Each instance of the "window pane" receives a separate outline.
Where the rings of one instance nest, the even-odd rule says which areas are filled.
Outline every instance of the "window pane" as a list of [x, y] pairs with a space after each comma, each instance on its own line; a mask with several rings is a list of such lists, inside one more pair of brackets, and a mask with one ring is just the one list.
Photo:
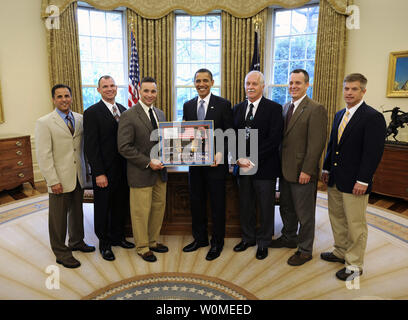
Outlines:
[[284, 105], [288, 100], [289, 102], [288, 93], [288, 88], [286, 87], [272, 87], [270, 91], [269, 92], [269, 99], [270, 99], [282, 105]]
[[221, 58], [220, 42], [218, 41], [206, 41], [206, 48], [205, 53], [206, 51], [205, 60], [207, 62], [219, 62], [220, 56]]
[[206, 24], [205, 23], [205, 17], [201, 16], [197, 17], [191, 17], [191, 35], [192, 39], [205, 39]]
[[313, 88], [311, 85], [307, 90], [307, 95], [311, 98], [313, 98]]
[[219, 17], [215, 16], [208, 16], [206, 19], [206, 38], [209, 39], [220, 39], [220, 35], [221, 31], [220, 21]]
[[313, 84], [314, 76], [314, 71], [315, 61], [307, 61], [306, 64], [306, 69], [304, 69], [308, 72], [309, 76], [309, 83], [312, 84]]
[[79, 36], [80, 54], [80, 58], [82, 61], [87, 60], [91, 60], [92, 58], [91, 42], [91, 38], [87, 36]]
[[177, 63], [191, 62], [191, 50], [190, 46], [191, 42], [189, 41], [178, 41], [176, 42], [177, 52]]
[[315, 59], [316, 49], [316, 43], [317, 35], [309, 35], [311, 36], [307, 36], [306, 45], [307, 46], [306, 51], [306, 59]]
[[97, 101], [96, 94], [97, 92], [96, 88], [84, 88], [82, 89], [83, 99], [83, 109], [85, 110], [90, 106], [96, 103]]
[[177, 26], [176, 35], [177, 39], [186, 39], [190, 38], [190, 17], [188, 16], [177, 16], [176, 25]]
[[82, 83], [85, 84], [94, 84], [93, 70], [93, 66], [91, 62], [81, 62], [81, 69]]
[[113, 62], [123, 62], [123, 49], [122, 44], [123, 46], [123, 40], [121, 39], [109, 39], [107, 43], [108, 45], [108, 61]]
[[107, 61], [107, 47], [106, 38], [92, 38], [92, 56], [95, 61], [100, 61], [98, 62]]
[[289, 50], [290, 38], [288, 37], [285, 37], [281, 38], [277, 38], [275, 42], [275, 46], [274, 51], [275, 49], [275, 54], [274, 59], [277, 60], [288, 60], [289, 58]]
[[125, 80], [123, 65], [122, 63], [109, 63], [107, 66], [108, 68], [105, 74], [108, 74], [112, 76], [115, 81], [116, 85], [124, 85], [124, 78]]
[[288, 72], [289, 62], [275, 62], [274, 67], [273, 80], [273, 84], [287, 84], [288, 82]]
[[177, 64], [177, 72], [176, 85], [187, 85], [191, 84], [193, 80], [192, 79], [190, 67], [190, 64]]
[[104, 76], [105, 75], [110, 74], [110, 68], [109, 68], [107, 63], [94, 63], [93, 66], [93, 80], [91, 84], [96, 85], [100, 77]]
[[78, 31], [80, 35], [90, 35], [90, 28], [89, 15], [89, 11], [87, 10], [78, 9]]
[[118, 13], [108, 13], [106, 14], [107, 28], [107, 36], [110, 37], [121, 38], [122, 36], [122, 15]]
[[309, 11], [308, 8], [305, 8], [301, 9], [293, 10], [292, 15], [292, 34], [302, 34], [306, 32], [307, 31], [308, 23], [308, 15]]
[[94, 36], [106, 36], [106, 31], [105, 14], [104, 12], [94, 11], [90, 11], [90, 16], [91, 34]]
[[115, 99], [118, 103], [122, 104], [125, 108], [128, 108], [127, 100], [128, 98], [128, 92], [127, 88], [122, 87], [118, 87], [117, 94], [116, 98]]
[[306, 55], [306, 37], [304, 36], [297, 36], [291, 38], [291, 43], [290, 41], [291, 49], [291, 54], [290, 58], [293, 60], [305, 59]]
[[205, 67], [206, 68], [211, 71], [213, 75], [214, 83], [215, 86], [219, 86], [221, 83], [221, 77], [220, 68], [220, 64], [206, 64]]
[[291, 16], [291, 11], [287, 10], [289, 11], [280, 11], [276, 12], [275, 19], [275, 36], [289, 35], [290, 34]]
[[290, 62], [290, 71], [297, 69], [305, 69], [305, 61], [294, 61]]
[[200, 62], [204, 63], [205, 61], [205, 42], [203, 41], [192, 41], [191, 44], [193, 49], [192, 52], [191, 58], [191, 62], [195, 63]]

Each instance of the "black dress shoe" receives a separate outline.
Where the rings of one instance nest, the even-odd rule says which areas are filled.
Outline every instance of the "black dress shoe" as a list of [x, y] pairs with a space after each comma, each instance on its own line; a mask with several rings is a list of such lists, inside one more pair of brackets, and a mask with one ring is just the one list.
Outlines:
[[292, 266], [299, 266], [304, 264], [312, 259], [312, 256], [313, 255], [298, 251], [288, 259], [287, 263]]
[[209, 245], [208, 241], [206, 242], [201, 242], [194, 240], [194, 241], [183, 248], [183, 251], [186, 252], [191, 252], [195, 251], [200, 248], [203, 247], [205, 247]]
[[223, 248], [218, 246], [212, 246], [206, 256], [206, 260], [211, 261], [219, 257], [221, 253]]
[[112, 261], [115, 260], [115, 257], [111, 249], [110, 248], [106, 248], [104, 249], [100, 249], [100, 252], [103, 258], [104, 259], [108, 261]]
[[279, 238], [275, 240], [271, 240], [270, 244], [269, 245], [270, 248], [293, 248], [297, 248], [297, 244], [294, 242], [288, 241], [284, 239], [281, 237], [279, 237]]
[[255, 243], [251, 243], [243, 241], [240, 242], [240, 243], [236, 245], [233, 249], [235, 252], [240, 252], [244, 251], [249, 247], [255, 246], [257, 244]]
[[345, 263], [345, 260], [341, 258], [339, 258], [331, 252], [324, 252], [320, 254], [321, 259], [322, 259], [329, 262], [334, 262]]
[[80, 251], [85, 253], [94, 252], [96, 247], [88, 245], [85, 243], [83, 243], [79, 245], [71, 248], [72, 251]]
[[135, 247], [136, 246], [132, 243], [124, 239], [120, 241], [116, 241], [111, 244], [114, 246], [119, 246], [126, 249], [131, 249]]
[[150, 250], [158, 253], [164, 253], [169, 251], [168, 247], [160, 243], [157, 243], [156, 247], [149, 247]]
[[268, 248], [266, 247], [259, 247], [259, 245], [256, 253], [256, 257], [258, 260], [262, 260], [266, 258], [268, 255]]
[[138, 254], [138, 255], [143, 258], [142, 259], [148, 262], [153, 262], [157, 261], [157, 259], [155, 255], [154, 255], [152, 251], [149, 251], [144, 254]]
[[70, 257], [62, 260], [57, 259], [56, 261], [58, 264], [62, 264], [64, 267], [69, 268], [76, 268], [80, 266], [81, 265], [79, 261], [77, 260], [72, 256]]
[[352, 270], [347, 268], [343, 268], [336, 273], [336, 277], [341, 280], [344, 281], [350, 281], [361, 275], [362, 275], [363, 271], [361, 270]]

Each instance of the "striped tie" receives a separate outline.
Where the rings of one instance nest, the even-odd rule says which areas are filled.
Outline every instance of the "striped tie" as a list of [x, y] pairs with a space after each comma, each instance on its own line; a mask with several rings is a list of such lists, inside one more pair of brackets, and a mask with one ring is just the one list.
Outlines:
[[113, 112], [113, 116], [117, 122], [119, 122], [120, 114], [119, 116], [118, 111], [115, 105], [113, 105], [112, 108]]
[[342, 135], [347, 124], [349, 119], [348, 118], [350, 113], [348, 112], [350, 111], [347, 111], [338, 129], [338, 142], [339, 144]]

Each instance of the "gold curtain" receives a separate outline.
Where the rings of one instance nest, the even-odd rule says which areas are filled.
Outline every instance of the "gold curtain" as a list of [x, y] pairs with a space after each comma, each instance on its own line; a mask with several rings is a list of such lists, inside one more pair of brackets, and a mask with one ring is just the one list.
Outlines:
[[[328, 138], [330, 133], [334, 117], [340, 105], [344, 105], [342, 98], [342, 84], [344, 76], [345, 55], [346, 41], [346, 22], [347, 16], [337, 12], [332, 8], [327, 0], [320, 0], [319, 19], [315, 63], [315, 70], [313, 88], [313, 99], [320, 102], [327, 108], [329, 121], [327, 126]], [[321, 168], [322, 166], [323, 158], [326, 152], [326, 147], [321, 160]]]
[[[208, 0], [204, 1], [198, 0], [156, 0], [152, 1], [140, 0], [81, 0], [97, 8], [103, 10], [112, 10], [120, 6], [123, 6], [132, 10], [139, 15], [146, 18], [155, 19], [163, 17], [176, 10], [183, 10], [189, 14], [196, 15], [204, 15], [214, 10], [222, 10], [236, 17], [243, 18], [250, 18], [269, 6], [274, 5], [286, 8], [293, 8], [303, 6], [311, 0]], [[48, 17], [47, 9], [50, 5], [54, 5], [58, 7], [61, 13], [68, 7], [70, 3], [78, 1], [76, 0], [42, 0], [42, 17]], [[339, 13], [345, 13], [347, 4], [347, 0], [327, 0], [331, 7]]]
[[140, 16], [128, 8], [127, 13], [130, 38], [131, 25], [133, 22], [135, 34], [136, 46], [139, 57], [140, 77], [150, 76], [156, 79], [158, 87], [158, 94], [157, 101], [155, 105], [159, 108], [163, 110], [168, 121], [172, 121], [173, 117], [172, 109], [173, 101], [173, 94], [172, 90], [173, 86], [173, 43], [174, 21], [174, 14], [173, 12], [162, 18], [158, 19], [147, 19]]
[[81, 76], [77, 19], [76, 2], [74, 2], [63, 12], [59, 18], [59, 28], [47, 30], [50, 81], [51, 87], [58, 83], [62, 83], [71, 87], [73, 101], [72, 106], [72, 110], [79, 113], [83, 113], [81, 83]]
[[265, 37], [267, 14], [267, 9], [265, 9], [251, 18], [237, 18], [226, 12], [222, 11], [222, 86], [221, 88], [222, 96], [231, 101], [232, 106], [245, 99], [244, 84], [245, 75], [249, 72], [254, 49], [255, 35], [255, 20], [260, 21], [258, 35], [259, 48], [261, 72], [263, 72], [264, 62]]

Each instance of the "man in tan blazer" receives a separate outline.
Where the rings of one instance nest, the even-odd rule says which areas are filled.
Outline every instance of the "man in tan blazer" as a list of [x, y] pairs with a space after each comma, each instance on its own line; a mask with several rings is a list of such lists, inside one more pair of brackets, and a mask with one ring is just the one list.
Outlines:
[[[56, 256], [56, 262], [68, 268], [75, 268], [80, 266], [80, 262], [72, 256], [72, 251], [92, 252], [96, 250], [93, 246], [89, 246], [84, 242], [83, 211], [82, 205], [83, 197], [84, 173], [83, 138], [82, 115], [71, 111], [70, 109], [72, 102], [71, 90], [67, 85], [59, 84], [52, 87], [52, 96], [55, 107], [54, 111], [37, 120], [35, 131], [36, 153], [39, 167], [48, 187], [49, 197], [49, 232], [51, 248]], [[68, 247], [65, 243], [67, 228], [68, 219]]]
[[157, 96], [157, 83], [152, 77], [146, 77], [141, 80], [140, 87], [140, 99], [137, 104], [123, 113], [120, 118], [118, 132], [118, 149], [121, 155], [127, 159], [127, 177], [130, 190], [130, 206], [133, 236], [134, 236], [137, 254], [148, 262], [155, 262], [157, 258], [152, 251], [161, 253], [168, 252], [168, 247], [157, 242], [160, 232], [164, 215], [166, 200], [167, 172], [163, 165], [159, 160], [151, 158], [151, 151], [155, 146], [157, 142], [150, 139], [152, 134], [158, 127], [158, 123], [166, 120], [163, 111], [153, 106]]
[[[281, 237], [271, 242], [270, 247], [275, 248], [298, 248], [297, 252], [288, 259], [288, 265], [299, 266], [312, 259], [313, 246], [315, 227], [315, 212], [318, 175], [319, 171], [318, 167], [320, 158], [325, 145], [327, 135], [326, 130], [328, 118], [326, 109], [320, 104], [310, 99], [306, 93], [309, 86], [309, 75], [304, 69], [296, 69], [290, 74], [289, 91], [293, 101], [283, 106], [283, 114], [285, 125], [282, 143], [282, 177], [280, 181], [280, 209], [283, 225]], [[301, 224], [298, 233], [298, 224]]]

